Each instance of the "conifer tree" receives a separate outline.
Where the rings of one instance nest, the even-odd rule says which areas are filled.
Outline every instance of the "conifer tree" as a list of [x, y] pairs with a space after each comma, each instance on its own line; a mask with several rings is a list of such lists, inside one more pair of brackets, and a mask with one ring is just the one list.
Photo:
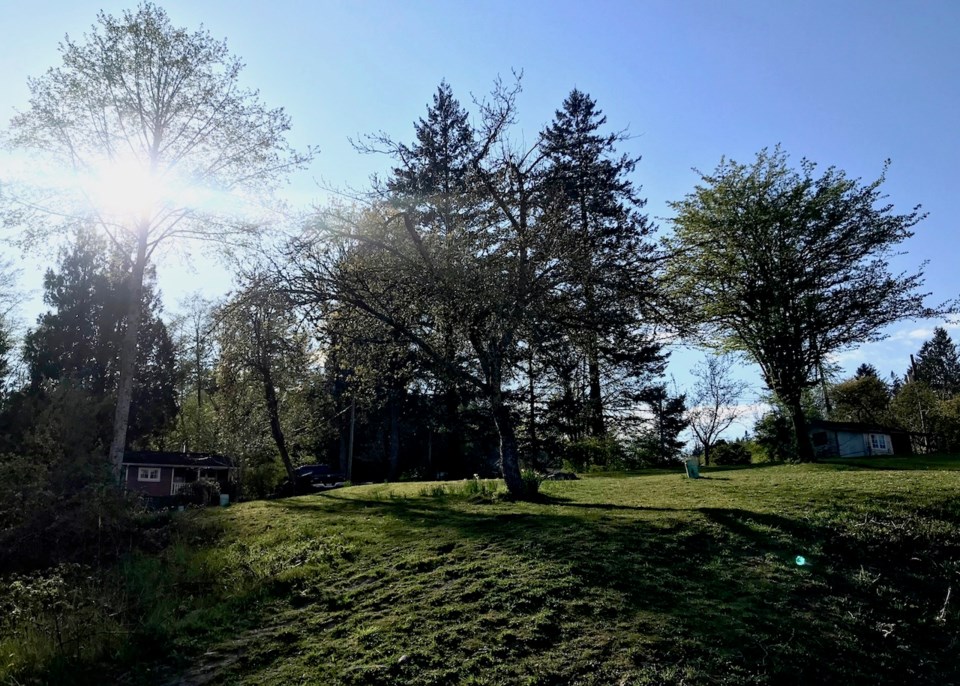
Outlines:
[[[130, 277], [124, 255], [112, 251], [104, 239], [89, 231], [78, 233], [72, 246], [61, 251], [59, 268], [47, 270], [44, 280], [44, 301], [51, 309], [39, 317], [36, 326], [27, 333], [24, 344], [24, 355], [32, 388], [38, 391], [64, 385], [82, 389], [93, 399], [114, 402], [119, 384], [121, 348], [125, 334], [128, 300], [131, 296], [127, 281]], [[148, 268], [143, 289], [143, 314], [137, 337], [137, 381], [134, 386], [129, 432], [130, 442], [135, 443], [161, 435], [176, 415], [176, 375], [173, 345], [166, 326], [159, 316], [161, 303], [154, 290], [155, 274]]]
[[922, 381], [942, 398], [950, 397], [960, 392], [960, 359], [956, 346], [945, 329], [939, 326], [934, 329], [933, 338], [923, 343], [915, 359], [914, 380]]
[[642, 212], [645, 202], [630, 178], [639, 159], [617, 154], [616, 146], [627, 139], [622, 133], [604, 133], [607, 119], [590, 96], [575, 88], [568, 96], [550, 124], [542, 131], [542, 150], [548, 166], [544, 172], [548, 220], [564, 225], [573, 235], [573, 254], [566, 260], [573, 314], [580, 321], [583, 334], [574, 340], [585, 358], [588, 376], [587, 427], [592, 437], [606, 434], [605, 407], [604, 368], [614, 366], [624, 371], [627, 378], [635, 381], [662, 370], [663, 359], [659, 346], [646, 335], [651, 303], [656, 300], [653, 276], [656, 250], [649, 237], [653, 227]]

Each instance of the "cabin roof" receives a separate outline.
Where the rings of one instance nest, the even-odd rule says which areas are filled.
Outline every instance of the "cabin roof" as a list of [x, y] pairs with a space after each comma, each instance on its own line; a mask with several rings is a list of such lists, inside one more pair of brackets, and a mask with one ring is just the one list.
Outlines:
[[128, 451], [124, 453], [123, 464], [133, 466], [188, 467], [207, 469], [229, 469], [234, 467], [233, 460], [227, 456], [210, 453], [188, 452], [138, 451]]

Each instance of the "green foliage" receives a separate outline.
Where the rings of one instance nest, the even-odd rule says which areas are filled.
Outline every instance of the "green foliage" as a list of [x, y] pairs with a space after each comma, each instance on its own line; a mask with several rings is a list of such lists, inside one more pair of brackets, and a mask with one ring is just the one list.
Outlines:
[[675, 255], [667, 276], [687, 324], [696, 328], [706, 341], [746, 353], [761, 367], [765, 382], [794, 416], [798, 458], [812, 461], [814, 451], [804, 428], [802, 392], [816, 383], [815, 373], [834, 352], [881, 337], [884, 327], [899, 320], [935, 316], [938, 311], [923, 305], [922, 272], [894, 274], [887, 265], [897, 246], [912, 236], [912, 228], [924, 218], [917, 209], [899, 216], [881, 199], [884, 176], [866, 185], [832, 166], [816, 177], [814, 163], [802, 159], [797, 170], [789, 167], [787, 155], [778, 147], [772, 151], [762, 150], [749, 165], [724, 159], [713, 173], [701, 175], [701, 184], [683, 199], [670, 204], [676, 213], [674, 237], [669, 241]]
[[31, 667], [45, 665], [59, 683], [74, 682], [76, 667], [98, 662], [117, 650], [124, 643], [118, 617], [117, 597], [107, 594], [94, 569], [75, 564], [60, 564], [47, 570], [27, 575], [12, 575], [0, 581], [0, 647], [3, 651], [4, 663], [0, 668], [0, 679], [5, 674], [9, 677]]
[[833, 411], [830, 417], [831, 421], [852, 422], [886, 425], [890, 423], [890, 393], [887, 385], [874, 374], [865, 374], [834, 385], [829, 391], [831, 398]]
[[890, 401], [890, 411], [900, 427], [908, 431], [919, 434], [927, 434], [934, 431], [934, 418], [937, 413], [938, 399], [936, 393], [925, 383], [921, 381], [909, 381], [902, 385], [898, 393]]
[[178, 498], [182, 503], [202, 506], [218, 504], [221, 491], [219, 482], [213, 479], [201, 478], [185, 485], [178, 494]]
[[797, 455], [796, 451], [795, 434], [791, 421], [783, 412], [775, 410], [760, 417], [754, 427], [754, 442], [765, 457], [764, 461], [777, 462], [794, 461]]
[[571, 91], [541, 134], [541, 147], [547, 163], [542, 181], [544, 204], [551, 206], [548, 222], [566, 225], [578, 238], [567, 246], [563, 267], [568, 273], [568, 301], [557, 304], [572, 311], [568, 317], [580, 323], [580, 330], [565, 338], [559, 334], [544, 343], [546, 372], [563, 383], [575, 369], [586, 370], [581, 416], [565, 418], [585, 427], [589, 435], [599, 438], [607, 433], [607, 425], [620, 414], [629, 414], [633, 406], [631, 398], [650, 384], [650, 378], [663, 372], [665, 359], [652, 333], [651, 314], [662, 298], [656, 274], [656, 246], [651, 240], [653, 225], [642, 211], [646, 203], [632, 180], [639, 159], [618, 153], [617, 147], [628, 139], [623, 133], [607, 132], [607, 119], [593, 98], [576, 88]]
[[[119, 360], [130, 296], [129, 277], [123, 266], [124, 256], [111, 248], [103, 238], [90, 231], [78, 231], [71, 246], [60, 251], [58, 268], [47, 270], [44, 279], [44, 301], [51, 309], [39, 317], [36, 326], [27, 333], [24, 343], [24, 356], [33, 392], [43, 395], [63, 386], [79, 389], [88, 395], [89, 402], [105, 404], [109, 410], [115, 401], [119, 374]], [[172, 344], [165, 325], [158, 316], [162, 305], [155, 291], [155, 274], [151, 271], [146, 275], [137, 347], [137, 379], [134, 386], [133, 405], [128, 435], [130, 443], [143, 445], [160, 436], [173, 420], [176, 413], [174, 356]], [[109, 440], [112, 417], [105, 411], [95, 427], [102, 441]]]
[[276, 492], [277, 488], [286, 477], [286, 472], [278, 462], [271, 458], [265, 459], [249, 459], [243, 467], [240, 476], [241, 481], [240, 486], [244, 497], [265, 498]]
[[940, 401], [937, 413], [937, 428], [941, 442], [940, 449], [949, 453], [960, 453], [960, 395]]
[[543, 479], [543, 476], [531, 469], [526, 469], [521, 472], [522, 494], [522, 499], [529, 500], [533, 500], [538, 496]]
[[714, 444], [711, 451], [712, 460], [717, 465], [746, 465], [751, 463], [752, 454], [748, 446], [742, 441], [737, 441], [729, 442], [722, 439]]
[[569, 443], [564, 446], [563, 455], [563, 462], [566, 470], [576, 472], [584, 472], [593, 468], [604, 469], [617, 469], [622, 467], [623, 450], [618, 441], [610, 436], [605, 437], [585, 437]]
[[913, 380], [923, 382], [937, 393], [939, 397], [944, 398], [960, 393], [960, 356], [954, 343], [945, 329], [939, 326], [934, 328], [933, 337], [929, 340], [924, 342], [916, 356], [915, 366], [911, 371]]
[[103, 456], [77, 455], [51, 462], [48, 456], [28, 456], [0, 454], [0, 571], [30, 570], [64, 562], [80, 562], [92, 564], [114, 560], [132, 547], [135, 503], [121, 494], [113, 485]]
[[629, 440], [623, 449], [625, 453], [622, 468], [633, 469], [676, 467], [679, 463], [678, 455], [666, 455], [662, 452], [657, 434], [647, 430]]
[[646, 447], [655, 446], [654, 462], [658, 464], [669, 464], [679, 459], [685, 444], [680, 437], [689, 424], [687, 416], [685, 395], [670, 395], [665, 384], [647, 388], [640, 396], [640, 400], [644, 402], [652, 415], [652, 420], [641, 436], [638, 445]]

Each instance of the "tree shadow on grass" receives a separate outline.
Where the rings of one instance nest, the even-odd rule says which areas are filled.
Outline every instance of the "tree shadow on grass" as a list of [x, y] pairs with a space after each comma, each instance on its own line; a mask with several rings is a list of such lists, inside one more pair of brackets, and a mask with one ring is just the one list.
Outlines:
[[915, 456], [884, 457], [838, 458], [830, 458], [822, 460], [818, 464], [828, 465], [848, 469], [876, 471], [956, 471], [960, 470], [960, 455], [939, 455], [933, 456], [917, 455]]
[[[911, 594], [902, 588], [881, 598], [860, 565], [863, 551], [855, 538], [837, 542], [835, 529], [811, 521], [735, 508], [655, 508], [572, 502], [553, 496], [541, 503], [523, 504], [523, 511], [503, 511], [511, 505], [494, 504], [488, 509], [455, 497], [398, 498], [385, 500], [336, 498], [336, 502], [291, 501], [290, 508], [388, 517], [403, 523], [414, 537], [436, 540], [439, 559], [429, 562], [442, 572], [448, 564], [443, 557], [466, 541], [474, 551], [497, 551], [511, 561], [495, 579], [486, 579], [489, 596], [472, 599], [487, 613], [508, 602], [490, 589], [499, 589], [530, 617], [550, 610], [556, 637], [575, 631], [591, 635], [615, 629], [625, 638], [609, 642], [610, 655], [624, 650], [637, 666], [667, 659], [714, 675], [716, 683], [891, 683], [904, 679], [913, 683], [934, 683], [938, 675], [960, 676], [939, 632], [897, 608]], [[653, 517], [596, 518], [584, 516], [583, 510], [657, 515]], [[897, 621], [898, 641], [882, 643], [884, 628], [891, 618]], [[907, 560], [889, 560], [890, 574]], [[614, 678], [600, 670], [594, 684]], [[796, 565], [797, 555], [805, 556], [813, 565]], [[871, 664], [863, 664], [863, 654], [875, 656]]]

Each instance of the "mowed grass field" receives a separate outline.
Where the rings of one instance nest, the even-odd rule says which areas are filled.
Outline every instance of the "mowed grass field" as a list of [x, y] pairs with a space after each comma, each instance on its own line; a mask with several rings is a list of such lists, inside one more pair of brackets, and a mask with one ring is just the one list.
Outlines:
[[113, 682], [198, 685], [377, 684], [960, 684], [960, 458], [898, 458], [822, 464], [709, 469], [695, 482], [677, 473], [587, 477], [577, 481], [544, 483], [542, 503], [513, 503], [491, 494], [495, 482], [361, 486], [293, 499], [249, 503], [192, 513], [182, 519], [176, 541], [158, 558], [141, 558], [124, 572], [143, 583], [142, 658], [108, 677]]

